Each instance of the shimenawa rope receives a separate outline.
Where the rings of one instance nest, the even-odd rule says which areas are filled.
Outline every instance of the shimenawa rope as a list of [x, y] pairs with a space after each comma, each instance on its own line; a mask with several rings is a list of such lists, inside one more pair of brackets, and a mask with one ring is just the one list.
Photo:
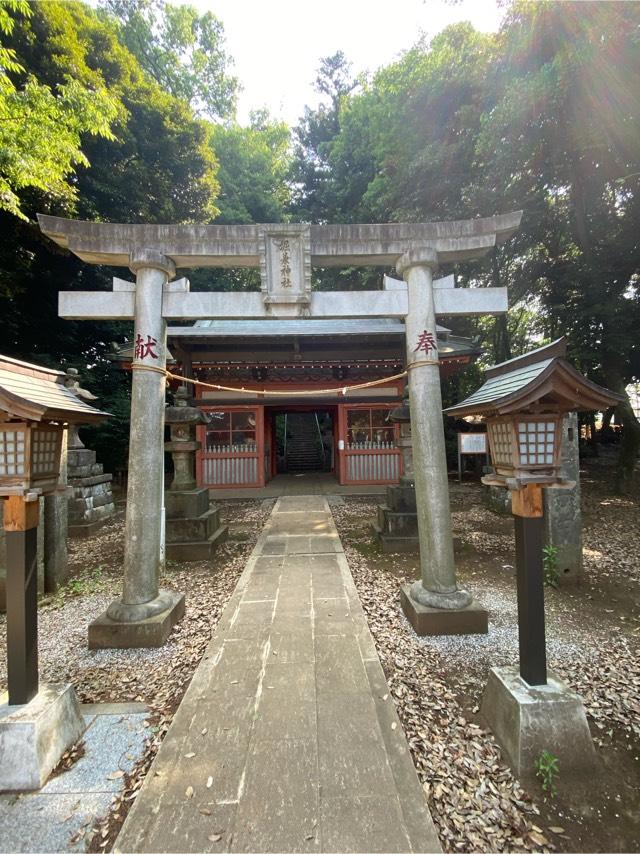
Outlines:
[[151, 365], [144, 365], [140, 363], [132, 363], [131, 370], [140, 370], [160, 373], [167, 379], [173, 379], [182, 383], [186, 383], [216, 390], [262, 396], [290, 396], [294, 394], [298, 396], [308, 395], [313, 396], [338, 393], [345, 396], [351, 391], [369, 388], [385, 384], [408, 376], [409, 372], [419, 367], [430, 365], [439, 365], [438, 360], [428, 359], [414, 362], [408, 365], [406, 370], [398, 374], [364, 383], [326, 389], [310, 389], [281, 391], [262, 389], [248, 389], [244, 387], [230, 387], [218, 384], [210, 383], [195, 379], [174, 374], [162, 368]]

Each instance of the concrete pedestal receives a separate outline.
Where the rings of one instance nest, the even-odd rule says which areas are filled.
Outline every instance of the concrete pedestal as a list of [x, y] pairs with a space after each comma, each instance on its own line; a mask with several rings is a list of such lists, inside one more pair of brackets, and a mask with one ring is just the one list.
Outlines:
[[39, 789], [44, 783], [64, 752], [82, 736], [86, 727], [74, 689], [70, 684], [64, 685], [41, 685], [38, 693], [27, 705], [9, 706], [6, 702], [0, 705], [0, 791], [27, 791]]
[[547, 685], [530, 686], [521, 677], [516, 667], [491, 668], [482, 701], [481, 712], [503, 750], [507, 761], [520, 779], [535, 779], [535, 762], [545, 750], [557, 757], [559, 762], [560, 779], [575, 772], [583, 772], [592, 768], [595, 762], [595, 753], [581, 698], [556, 677], [550, 674]]
[[415, 486], [402, 484], [387, 488], [386, 503], [378, 507], [378, 516], [373, 528], [384, 553], [419, 553], [419, 542]]
[[71, 447], [68, 452], [68, 483], [72, 490], [72, 496], [69, 501], [69, 537], [74, 538], [87, 538], [94, 535], [107, 519], [115, 513], [115, 506], [111, 488], [112, 474], [104, 474], [103, 465], [96, 462], [96, 452], [84, 447]]
[[226, 540], [228, 529], [220, 524], [220, 509], [216, 507], [209, 507], [209, 493], [207, 488], [188, 490], [168, 490], [165, 494], [166, 522], [166, 556], [170, 559], [180, 561], [193, 561], [210, 560], [218, 547]]
[[90, 649], [111, 648], [148, 648], [162, 646], [168, 637], [175, 624], [184, 616], [185, 608], [185, 595], [171, 591], [162, 591], [163, 595], [167, 597], [171, 604], [167, 609], [153, 616], [133, 622], [111, 619], [106, 612], [91, 623], [88, 630], [88, 645]]
[[410, 595], [410, 585], [402, 585], [400, 592], [401, 605], [405, 615], [415, 631], [419, 636], [434, 635], [486, 634], [488, 630], [488, 612], [475, 600], [465, 607], [457, 609], [436, 608], [420, 605]]

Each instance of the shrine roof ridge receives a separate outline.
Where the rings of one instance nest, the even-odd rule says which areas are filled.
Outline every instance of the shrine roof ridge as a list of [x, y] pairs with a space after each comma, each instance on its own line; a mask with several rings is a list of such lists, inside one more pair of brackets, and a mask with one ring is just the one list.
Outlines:
[[[247, 337], [297, 336], [384, 335], [405, 335], [405, 323], [398, 319], [372, 318], [339, 319], [334, 320], [307, 318], [286, 319], [272, 318], [274, 319], [236, 320], [199, 320], [190, 326], [168, 326], [168, 337]], [[437, 324], [437, 332], [444, 333], [451, 331], [447, 328]]]
[[522, 211], [487, 217], [445, 222], [320, 225], [275, 223], [243, 225], [147, 224], [126, 224], [75, 220], [38, 214], [39, 225], [44, 234], [89, 263], [129, 266], [131, 252], [141, 248], [157, 251], [172, 259], [177, 267], [254, 267], [259, 265], [266, 233], [309, 233], [311, 263], [317, 266], [335, 266], [355, 264], [374, 266], [391, 266], [407, 250], [434, 247], [443, 261], [452, 261], [479, 256], [510, 237], [520, 225]]
[[485, 377], [490, 378], [506, 374], [529, 365], [538, 364], [541, 360], [559, 357], [564, 358], [566, 355], [566, 338], [562, 337], [547, 344], [543, 345], [522, 355], [513, 358], [489, 367], [485, 371]]

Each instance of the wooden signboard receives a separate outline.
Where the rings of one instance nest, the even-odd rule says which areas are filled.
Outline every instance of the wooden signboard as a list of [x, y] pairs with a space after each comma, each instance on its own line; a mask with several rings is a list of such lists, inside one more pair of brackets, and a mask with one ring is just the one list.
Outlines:
[[462, 483], [462, 459], [463, 455], [471, 455], [484, 454], [488, 459], [487, 432], [474, 432], [464, 433], [460, 432], [458, 434], [458, 480]]

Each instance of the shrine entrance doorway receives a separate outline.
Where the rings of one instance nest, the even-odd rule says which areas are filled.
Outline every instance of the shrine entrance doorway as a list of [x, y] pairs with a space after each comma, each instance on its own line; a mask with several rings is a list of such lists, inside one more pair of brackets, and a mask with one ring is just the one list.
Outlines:
[[337, 406], [314, 407], [298, 406], [285, 409], [270, 406], [272, 461], [272, 474], [303, 474], [307, 472], [334, 473], [337, 441]]

